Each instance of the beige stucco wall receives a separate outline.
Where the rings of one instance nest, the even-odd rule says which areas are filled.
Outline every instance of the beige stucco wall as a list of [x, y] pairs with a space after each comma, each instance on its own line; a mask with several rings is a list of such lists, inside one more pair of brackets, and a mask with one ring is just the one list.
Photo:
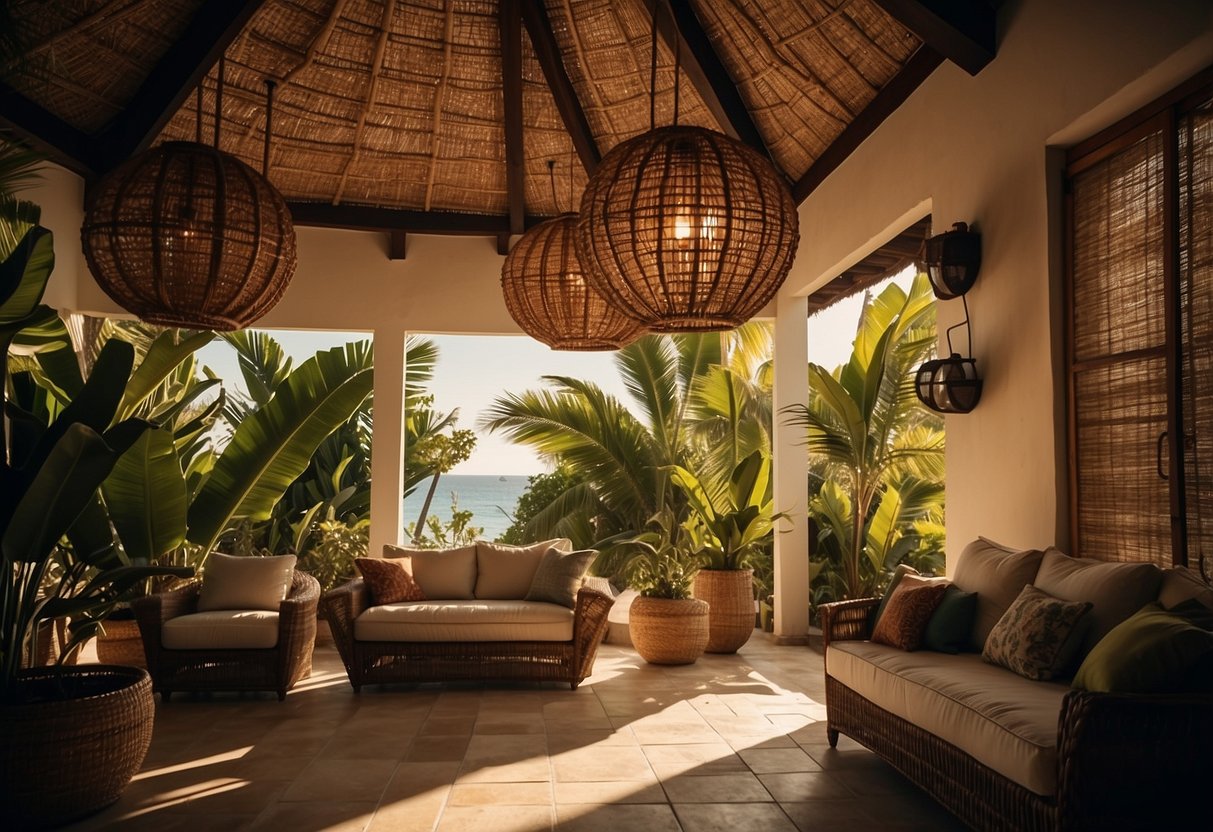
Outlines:
[[[930, 211], [937, 233], [959, 220], [977, 224], [983, 235], [983, 267], [969, 298], [976, 358], [985, 382], [982, 401], [972, 414], [947, 418], [947, 518], [949, 562], [977, 534], [1018, 545], [1067, 544], [1068, 526], [1065, 481], [1064, 389], [1054, 379], [1060, 355], [1060, 153], [1047, 148], [1082, 139], [1151, 100], [1213, 62], [1213, 5], [1204, 0], [1155, 2], [1091, 0], [1026, 0], [1004, 4], [998, 57], [975, 78], [946, 63], [804, 202], [800, 211], [802, 246], [785, 292], [803, 294], [857, 260], [912, 220]], [[940, 305], [940, 330], [963, 317], [959, 300]]]

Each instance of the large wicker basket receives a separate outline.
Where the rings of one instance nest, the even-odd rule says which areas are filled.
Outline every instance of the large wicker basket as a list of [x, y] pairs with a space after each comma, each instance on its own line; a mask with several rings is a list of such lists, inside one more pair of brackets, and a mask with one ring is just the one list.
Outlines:
[[96, 636], [96, 648], [99, 663], [111, 665], [123, 665], [142, 668], [147, 667], [143, 641], [137, 621], [133, 619], [125, 620], [117, 620], [110, 618], [103, 623], [104, 632]]
[[23, 672], [19, 686], [23, 703], [0, 705], [0, 815], [7, 829], [25, 829], [58, 825], [93, 812], [116, 801], [145, 758], [152, 735], [154, 708], [151, 680], [146, 671], [137, 668], [99, 665], [86, 665], [70, 668], [49, 668]]
[[697, 599], [676, 600], [639, 596], [632, 603], [629, 614], [629, 628], [633, 645], [642, 658], [653, 664], [677, 665], [694, 663], [703, 653], [708, 641], [708, 603]]
[[734, 653], [748, 641], [755, 628], [753, 570], [716, 570], [702, 569], [696, 573], [693, 591], [695, 597], [709, 603], [709, 636], [706, 653]]

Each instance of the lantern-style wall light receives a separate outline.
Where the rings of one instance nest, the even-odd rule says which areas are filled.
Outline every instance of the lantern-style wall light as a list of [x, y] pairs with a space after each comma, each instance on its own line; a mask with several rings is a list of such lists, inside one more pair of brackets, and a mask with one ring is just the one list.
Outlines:
[[[979, 402], [982, 389], [982, 380], [978, 374], [972, 352], [971, 325], [965, 295], [974, 285], [981, 262], [981, 234], [970, 230], [965, 223], [955, 223], [952, 230], [928, 239], [925, 244], [925, 266], [936, 299], [945, 300], [959, 297], [964, 307], [964, 321], [946, 329], [949, 357], [930, 360], [919, 367], [915, 376], [915, 392], [920, 401], [931, 410], [947, 414], [962, 414], [971, 412]], [[964, 357], [952, 348], [952, 331], [964, 326], [969, 342], [969, 357]]]

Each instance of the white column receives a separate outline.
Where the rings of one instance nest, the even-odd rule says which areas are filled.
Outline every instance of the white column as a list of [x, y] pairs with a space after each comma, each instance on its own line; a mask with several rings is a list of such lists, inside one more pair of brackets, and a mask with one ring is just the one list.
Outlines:
[[376, 329], [374, 333], [374, 372], [372, 460], [370, 556], [381, 556], [384, 544], [400, 544], [403, 539], [402, 496], [404, 480], [404, 405], [406, 332], [402, 329]]
[[787, 515], [788, 520], [781, 521], [774, 542], [775, 637], [778, 644], [807, 644], [809, 625], [809, 574], [808, 563], [809, 541], [807, 513], [807, 456], [803, 426], [789, 424], [784, 409], [791, 405], [802, 405], [808, 403], [807, 340], [807, 298], [786, 296], [781, 293], [776, 300], [773, 401], [774, 417], [772, 444], [774, 507]]

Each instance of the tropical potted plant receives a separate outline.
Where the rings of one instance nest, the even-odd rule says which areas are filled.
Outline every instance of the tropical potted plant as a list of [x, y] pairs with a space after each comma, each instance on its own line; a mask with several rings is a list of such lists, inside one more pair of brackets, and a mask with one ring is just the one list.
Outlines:
[[[140, 582], [155, 575], [189, 575], [191, 570], [130, 565], [115, 546], [108, 524], [97, 524], [97, 491], [120, 457], [152, 426], [142, 419], [117, 419], [123, 385], [134, 363], [134, 349], [120, 341], [105, 345], [89, 378], [48, 426], [8, 400], [8, 388], [29, 390], [34, 383], [28, 370], [8, 376], [9, 353], [15, 342], [32, 353], [49, 348], [51, 355], [39, 355], [39, 363], [59, 361], [51, 334], [63, 326], [56, 313], [40, 303], [55, 260], [50, 231], [29, 225], [0, 267], [0, 399], [12, 431], [0, 420], [0, 640], [0, 817], [19, 828], [57, 824], [96, 810], [116, 800], [141, 764], [150, 742], [154, 707], [149, 676], [140, 669], [100, 665], [22, 669], [23, 655], [35, 655], [40, 622], [49, 619], [71, 620], [68, 653], [98, 629], [106, 614]], [[63, 564], [63, 578], [49, 584], [44, 579], [55, 557]]]
[[667, 509], [650, 520], [650, 531], [628, 541], [628, 545], [638, 550], [628, 562], [626, 570], [629, 586], [639, 592], [629, 610], [629, 629], [633, 645], [642, 658], [653, 664], [677, 665], [694, 663], [703, 653], [708, 641], [708, 603], [691, 596], [691, 589], [697, 567], [687, 547], [684, 529], [676, 524], [672, 514]]
[[771, 537], [774, 522], [783, 515], [773, 512], [769, 457], [759, 449], [743, 459], [732, 471], [728, 482], [710, 495], [706, 484], [684, 467], [671, 468], [671, 480], [686, 497], [690, 515], [684, 525], [692, 549], [701, 565], [694, 578], [694, 596], [709, 604], [709, 637], [706, 652], [733, 653], [746, 643], [755, 629], [754, 576], [751, 560]]

